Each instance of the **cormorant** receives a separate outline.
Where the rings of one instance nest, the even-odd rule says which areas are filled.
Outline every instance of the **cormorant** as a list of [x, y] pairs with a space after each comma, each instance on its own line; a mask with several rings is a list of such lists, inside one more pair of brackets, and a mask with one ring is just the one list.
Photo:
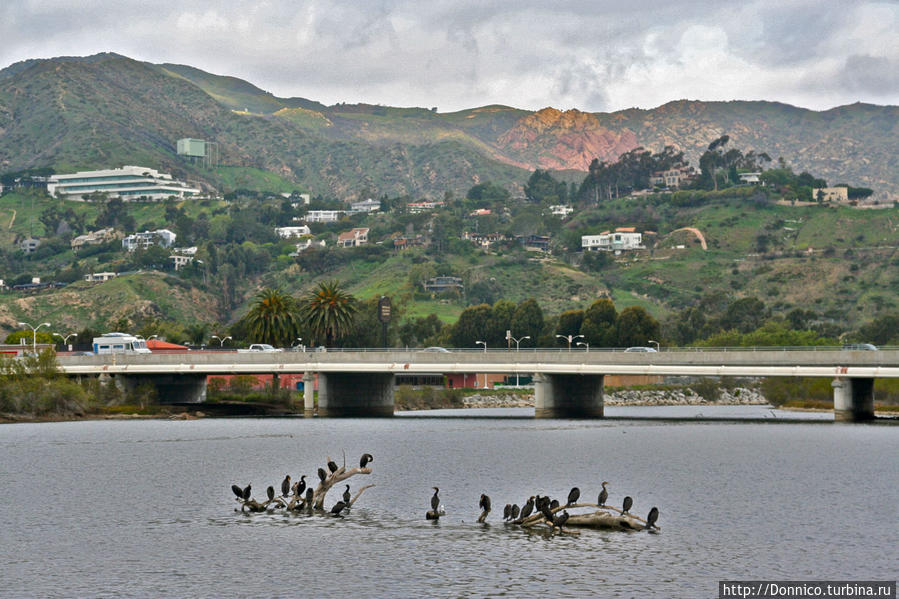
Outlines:
[[275, 492], [274, 487], [270, 485], [269, 487], [268, 485], [266, 492], [267, 492], [268, 500], [271, 501], [273, 500], [275, 496]]
[[491, 502], [490, 498], [486, 494], [482, 494], [479, 501], [479, 505], [484, 511], [489, 513], [491, 510]]
[[242, 495], [244, 500], [247, 501], [250, 499], [251, 493], [251, 484], [248, 484], [243, 490]]
[[518, 519], [520, 511], [520, 508], [516, 505], [518, 504], [513, 504], [511, 510], [511, 519], [514, 520]]
[[633, 500], [630, 496], [626, 496], [623, 501], [623, 510], [622, 515], [628, 513], [633, 504]]
[[543, 501], [539, 507], [539, 511], [541, 512], [548, 523], [552, 524], [554, 520], [553, 514], [550, 506], [551, 504], [547, 501]]
[[580, 491], [578, 487], [573, 487], [568, 496], [566, 507], [572, 505], [577, 501], [580, 496]]
[[553, 526], [555, 526], [562, 530], [562, 526], [567, 522], [569, 518], [569, 513], [566, 511], [564, 511], [556, 517], [553, 522]]
[[440, 504], [440, 500], [438, 495], [439, 491], [438, 487], [432, 487], [435, 491], [430, 501], [432, 509], [435, 513], [437, 512]]
[[507, 504], [504, 506], [503, 517], [503, 521], [508, 520], [510, 519], [511, 511], [511, 504]]
[[282, 496], [286, 497], [290, 491], [290, 482], [291, 478], [290, 475], [286, 475], [285, 479], [282, 482], [281, 486]]
[[554, 510], [559, 507], [560, 503], [558, 500], [554, 499], [549, 503], [549, 509]]
[[531, 496], [521, 510], [520, 515], [520, 519], [523, 520], [530, 516], [533, 511], [534, 507], [535, 497]]
[[342, 502], [344, 501], [338, 501], [332, 508], [330, 513], [336, 516], [338, 516], [342, 510], [346, 508], [346, 503]]
[[657, 528], [654, 523], [657, 521], [659, 515], [659, 511], [657, 507], [652, 507], [647, 517], [646, 523], [647, 521], [646, 528], [649, 529]]
[[367, 464], [368, 463], [372, 461], [373, 461], [373, 457], [370, 453], [366, 453], [361, 456], [360, 462], [360, 466], [361, 468], [365, 468]]
[[307, 507], [311, 507], [314, 495], [314, 490], [310, 487], [306, 489], [305, 501], [307, 506]]
[[301, 497], [306, 488], [305, 475], [302, 475], [299, 481], [297, 483], [295, 493], [297, 497]]
[[349, 505], [351, 499], [351, 495], [349, 489], [350, 489], [350, 485], [346, 484], [346, 489], [343, 494], [343, 500], [347, 507]]
[[608, 498], [608, 492], [606, 486], [610, 484], [606, 481], [602, 481], [602, 490], [599, 495], [598, 500], [598, 506], [604, 506]]
[[334, 461], [330, 460], [326, 463], [331, 473], [335, 472], [339, 469], [337, 465]]
[[243, 491], [240, 487], [235, 484], [232, 484], [231, 488], [233, 493], [236, 495], [238, 499], [242, 499], [243, 497]]
[[327, 476], [327, 475], [326, 471], [322, 468], [318, 468], [317, 472], [319, 477], [322, 482], [324, 482]]

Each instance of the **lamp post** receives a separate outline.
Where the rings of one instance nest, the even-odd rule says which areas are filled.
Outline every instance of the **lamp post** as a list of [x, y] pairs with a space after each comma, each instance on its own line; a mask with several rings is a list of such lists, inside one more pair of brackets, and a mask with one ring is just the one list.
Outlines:
[[585, 350], [588, 354], [589, 350], [589, 343], [587, 342], [583, 342], [579, 341], [575, 344], [578, 346], [582, 346], [585, 347]]
[[36, 333], [38, 329], [44, 326], [51, 326], [49, 322], [45, 322], [40, 324], [35, 327], [25, 322], [19, 322], [17, 326], [31, 328], [33, 331], [33, 354], [36, 354]]
[[210, 339], [218, 339], [220, 342], [220, 347], [223, 347], [224, 341], [228, 340], [233, 338], [231, 336], [227, 336], [223, 338], [216, 335], [212, 335]]
[[576, 339], [580, 338], [584, 338], [584, 335], [558, 335], [557, 333], [556, 338], [566, 339], [568, 344], [568, 350], [570, 353], [572, 342]]
[[[483, 345], [485, 354], [487, 351], [487, 343], [484, 341], [476, 341], [476, 344]], [[487, 374], [485, 371], [484, 378], [484, 383], [483, 388], [486, 389], [487, 387]]]
[[63, 340], [63, 344], [67, 346], [68, 351], [72, 352], [72, 346], [68, 344], [68, 339], [71, 337], [77, 337], [77, 333], [71, 333], [67, 335], [63, 336], [63, 335], [57, 333], [53, 333], [53, 336], [59, 337]]
[[303, 347], [301, 343], [302, 342], [302, 338], [298, 337], [297, 339], [296, 337], [295, 344], [291, 346], [294, 347], [299, 347], [304, 353], [305, 351], [304, 345]]
[[[517, 339], [509, 335], [509, 340], [516, 342], [516, 352], [520, 351], [519, 345], [521, 340], [530, 339], [530, 336], [524, 336]], [[516, 369], [516, 387], [519, 387], [519, 373]]]
[[648, 340], [648, 343], [651, 344], [655, 344], [657, 353], [660, 349], [660, 345], [658, 341], [650, 340]]

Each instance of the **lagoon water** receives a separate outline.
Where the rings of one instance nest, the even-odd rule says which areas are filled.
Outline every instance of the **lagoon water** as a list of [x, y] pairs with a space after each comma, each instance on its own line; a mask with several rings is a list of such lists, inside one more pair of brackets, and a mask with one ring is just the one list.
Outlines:
[[[529, 409], [447, 411], [407, 414], [391, 419], [214, 419], [190, 421], [103, 421], [0, 425], [0, 475], [7, 498], [0, 507], [0, 597], [534, 597], [716, 597], [718, 579], [896, 579], [899, 537], [899, 430], [896, 426], [837, 424], [827, 415], [782, 413], [755, 406], [712, 408], [607, 408], [608, 420], [533, 420]], [[582, 499], [595, 501], [603, 479], [611, 482], [610, 502], [619, 505], [624, 495], [634, 496], [634, 512], [644, 517], [652, 505], [661, 508], [660, 534], [584, 531], [578, 537], [530, 533], [502, 524], [502, 505], [539, 493], [564, 498], [573, 484], [581, 487]], [[373, 475], [350, 478], [351, 489], [374, 482], [346, 517], [238, 513], [229, 485], [253, 483], [254, 496], [264, 498], [266, 485], [278, 487], [285, 474], [314, 480], [327, 454], [341, 463], [343, 450], [353, 464], [364, 451], [374, 454]], [[433, 486], [438, 486], [447, 514], [437, 525], [424, 519]], [[487, 525], [475, 524], [481, 492], [490, 494], [494, 508]], [[680, 421], [644, 419], [652, 416], [688, 418]], [[336, 501], [342, 487], [330, 493], [327, 506]]]

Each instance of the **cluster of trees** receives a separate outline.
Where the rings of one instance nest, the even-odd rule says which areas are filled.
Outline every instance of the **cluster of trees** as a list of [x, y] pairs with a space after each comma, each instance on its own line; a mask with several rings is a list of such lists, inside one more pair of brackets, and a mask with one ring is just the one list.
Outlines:
[[607, 199], [611, 200], [636, 190], [648, 189], [652, 187], [650, 180], [654, 172], [668, 170], [685, 164], [683, 152], [678, 151], [672, 146], [666, 146], [661, 153], [655, 154], [641, 146], [621, 155], [616, 162], [610, 163], [594, 159], [589, 166], [589, 171], [578, 191], [578, 198], [583, 201], [594, 202]]

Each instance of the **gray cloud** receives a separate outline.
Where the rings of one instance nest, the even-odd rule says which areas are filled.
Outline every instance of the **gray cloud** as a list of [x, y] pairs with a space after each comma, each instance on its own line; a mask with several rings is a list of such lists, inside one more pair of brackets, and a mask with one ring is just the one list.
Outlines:
[[550, 3], [544, 1], [448, 0], [426, 3], [403, 0], [380, 0], [357, 5], [326, 0], [272, 0], [256, 3], [222, 0], [215, 2], [161, 0], [149, 8], [139, 0], [13, 1], [0, 6], [0, 66], [28, 58], [113, 51], [142, 60], [185, 63], [212, 72], [240, 77], [281, 96], [298, 95], [329, 103], [340, 101], [429, 106], [448, 111], [498, 102], [530, 109], [551, 106], [606, 112], [632, 106], [651, 107], [679, 97], [708, 100], [771, 99], [819, 109], [857, 101], [898, 104], [899, 6], [895, 2], [823, 0], [747, 0], [740, 4], [700, 0], [630, 0], [574, 0]]

